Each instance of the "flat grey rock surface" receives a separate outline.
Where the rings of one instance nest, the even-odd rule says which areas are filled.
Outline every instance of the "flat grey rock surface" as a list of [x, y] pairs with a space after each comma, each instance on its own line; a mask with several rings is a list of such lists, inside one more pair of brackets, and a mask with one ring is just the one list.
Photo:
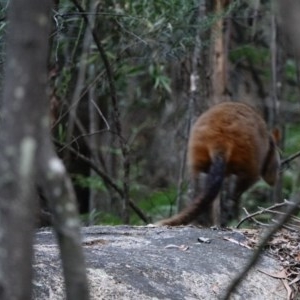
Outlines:
[[[169, 299], [173, 300], [212, 299], [219, 299], [232, 278], [242, 269], [242, 268], [253, 251], [228, 241], [223, 238], [234, 234], [230, 231], [223, 231], [193, 227], [179, 227], [175, 228], [157, 227], [109, 226], [95, 226], [82, 229], [82, 243], [84, 248], [91, 291], [91, 299]], [[59, 252], [56, 242], [51, 230], [37, 231], [35, 243], [34, 282], [34, 299], [65, 299], [64, 288]], [[280, 269], [280, 265], [272, 258], [264, 254], [260, 261], [248, 275], [232, 299], [268, 299], [286, 299], [286, 292], [280, 280], [265, 274], [276, 274]], [[199, 243], [197, 238], [208, 239], [208, 243]]]

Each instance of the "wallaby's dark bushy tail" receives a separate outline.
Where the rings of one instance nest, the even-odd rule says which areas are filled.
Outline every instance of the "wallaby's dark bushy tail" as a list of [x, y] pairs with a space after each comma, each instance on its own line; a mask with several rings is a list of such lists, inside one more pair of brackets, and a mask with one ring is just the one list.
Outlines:
[[167, 225], [171, 226], [184, 225], [188, 224], [197, 218], [197, 217], [217, 196], [221, 189], [225, 174], [226, 164], [225, 159], [220, 155], [218, 155], [213, 158], [213, 160], [206, 178], [206, 182], [203, 194], [197, 198], [181, 212], [173, 217], [158, 222], [159, 225]]
[[201, 198], [201, 203], [202, 205], [206, 205], [208, 204], [215, 199], [220, 191], [225, 175], [226, 162], [225, 162], [223, 157], [220, 155], [218, 155], [213, 158], [209, 171], [207, 175], [206, 184], [203, 196]]

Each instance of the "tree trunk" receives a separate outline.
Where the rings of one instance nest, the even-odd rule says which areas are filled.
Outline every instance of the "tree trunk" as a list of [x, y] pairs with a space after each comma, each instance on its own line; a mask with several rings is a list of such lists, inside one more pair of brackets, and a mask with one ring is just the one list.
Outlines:
[[226, 64], [227, 60], [225, 48], [224, 37], [223, 33], [224, 23], [224, 0], [216, 0], [214, 3], [213, 13], [217, 19], [212, 27], [211, 32], [211, 45], [210, 49], [211, 57], [210, 63], [211, 75], [211, 104], [216, 104], [229, 99], [227, 99], [225, 94], [226, 88]]
[[31, 299], [32, 267], [32, 244], [36, 205], [33, 190], [33, 180], [36, 169], [35, 159], [38, 149], [38, 134], [39, 128], [45, 121], [45, 111], [47, 107], [45, 94], [47, 78], [46, 65], [48, 38], [50, 27], [49, 21], [51, 5], [49, 1], [34, 0], [30, 1], [15, 0], [10, 2], [8, 13], [9, 24], [7, 34], [7, 42], [6, 75], [4, 83], [4, 88], [0, 148], [0, 170], [1, 174], [0, 193], [0, 298], [5, 300], [18, 299]]
[[56, 156], [50, 139], [49, 118], [49, 102], [46, 95], [47, 81], [47, 64], [51, 6], [52, 1], [32, 0], [27, 1], [19, 0], [11, 0], [8, 13], [7, 52], [5, 81], [0, 142], [0, 170], [1, 174], [0, 187], [0, 299], [7, 300], [22, 299], [31, 299], [33, 236], [36, 206], [34, 192], [36, 177], [53, 205], [54, 223], [60, 245], [61, 254], [66, 282], [68, 299], [89, 299], [79, 229], [79, 224], [74, 195], [70, 181], [61, 162]]

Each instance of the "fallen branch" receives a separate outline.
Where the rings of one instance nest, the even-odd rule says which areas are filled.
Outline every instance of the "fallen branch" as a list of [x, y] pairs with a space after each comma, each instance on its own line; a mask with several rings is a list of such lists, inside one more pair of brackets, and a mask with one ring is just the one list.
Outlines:
[[251, 214], [250, 215], [244, 207], [244, 211], [246, 212], [247, 216], [240, 221], [237, 225], [236, 228], [238, 228], [246, 221], [250, 219], [253, 219], [255, 216], [267, 213], [274, 213], [274, 210], [280, 207], [286, 206], [291, 203], [290, 202], [286, 200], [284, 202], [275, 204], [270, 207], [266, 208], [262, 208], [258, 211]]

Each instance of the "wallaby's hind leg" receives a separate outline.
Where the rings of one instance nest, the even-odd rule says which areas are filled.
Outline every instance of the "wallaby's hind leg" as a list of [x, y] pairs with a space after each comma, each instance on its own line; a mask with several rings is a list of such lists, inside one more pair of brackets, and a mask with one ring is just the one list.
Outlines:
[[211, 208], [212, 222], [211, 226], [223, 227], [222, 224], [222, 217], [223, 213], [222, 208], [222, 193], [219, 193], [217, 197], [214, 200], [213, 204]]
[[239, 215], [240, 203], [240, 198], [243, 193], [252, 186], [255, 181], [250, 177], [244, 178], [239, 178], [235, 175], [229, 177], [229, 180], [227, 188], [227, 192], [228, 194], [226, 200], [221, 202], [222, 217], [221, 222], [222, 227], [223, 227], [227, 226], [230, 221], [234, 219], [238, 219]]
[[237, 177], [234, 173], [227, 178], [223, 188], [223, 192], [220, 199], [220, 227], [224, 227], [228, 226], [229, 222], [233, 220], [238, 218], [239, 206], [239, 202], [235, 200], [235, 192], [237, 185]]
[[[207, 227], [209, 227], [213, 225], [216, 225], [214, 221], [214, 208], [215, 202], [211, 203], [210, 202], [207, 206], [203, 207], [203, 211], [201, 211], [196, 219], [193, 223], [193, 224], [197, 225], [201, 225]], [[202, 194], [205, 189], [206, 182], [207, 178], [207, 174], [205, 173], [199, 173], [193, 180], [193, 192], [190, 193], [190, 197], [191, 201], [194, 201], [194, 199], [202, 195]]]

